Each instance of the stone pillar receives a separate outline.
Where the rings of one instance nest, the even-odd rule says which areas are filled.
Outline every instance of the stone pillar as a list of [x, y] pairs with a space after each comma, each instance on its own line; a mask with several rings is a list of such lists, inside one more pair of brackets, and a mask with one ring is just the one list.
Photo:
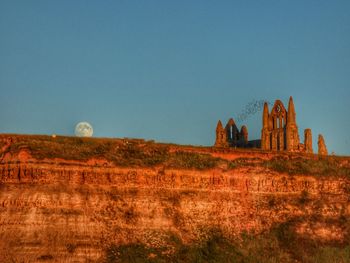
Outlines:
[[320, 134], [319, 133], [318, 140], [318, 154], [321, 155], [328, 155], [328, 153], [324, 139], [322, 135]]
[[264, 150], [270, 150], [270, 143], [269, 122], [269, 117], [268, 106], [267, 102], [264, 103], [263, 116], [263, 125], [261, 133], [261, 148]]
[[269, 132], [267, 132], [265, 136], [266, 140], [265, 138], [266, 148], [266, 150], [271, 150], [271, 144], [270, 137], [271, 133]]
[[227, 135], [226, 131], [223, 127], [221, 122], [219, 119], [216, 129], [216, 137], [215, 146], [218, 147], [226, 147], [228, 146]]
[[281, 151], [285, 149], [284, 140], [284, 131], [282, 128], [279, 132], [279, 143], [280, 149], [278, 150], [282, 150]]
[[276, 131], [272, 131], [272, 141], [271, 143], [272, 149], [270, 150], [277, 151], [277, 135]]
[[296, 115], [294, 107], [293, 99], [294, 98], [290, 97], [288, 107], [287, 119], [286, 132], [286, 150], [289, 151], [294, 151], [298, 150], [299, 143], [299, 139], [298, 128], [296, 122]]
[[305, 152], [308, 153], [313, 153], [312, 140], [312, 135], [311, 128], [310, 130], [309, 128], [304, 130], [304, 138]]
[[270, 136], [271, 132], [266, 130], [264, 131], [262, 131], [261, 144], [261, 149], [264, 150], [271, 150], [270, 140]]
[[248, 131], [246, 126], [244, 124], [241, 128], [240, 136], [244, 144], [247, 144], [248, 142]]

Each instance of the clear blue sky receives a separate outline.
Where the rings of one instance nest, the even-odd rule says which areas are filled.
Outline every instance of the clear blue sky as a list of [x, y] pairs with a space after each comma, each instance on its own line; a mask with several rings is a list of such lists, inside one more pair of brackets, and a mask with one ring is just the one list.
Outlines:
[[[225, 123], [229, 117], [237, 117], [249, 102], [262, 99], [272, 102], [279, 97], [287, 106], [289, 95], [294, 97], [300, 136], [302, 140], [304, 128], [312, 128], [314, 140], [314, 149], [317, 150], [317, 134], [323, 133], [330, 152], [350, 155], [350, 0], [334, 0], [208, 1], [124, 0], [114, 1], [58, 1], [0, 0], [0, 133], [56, 134], [73, 135], [75, 123], [88, 120], [94, 127], [94, 137], [136, 137], [183, 144], [210, 145], [214, 144], [216, 123], [219, 118]], [[239, 123], [248, 125], [249, 139], [260, 138], [261, 116], [260, 112]]]

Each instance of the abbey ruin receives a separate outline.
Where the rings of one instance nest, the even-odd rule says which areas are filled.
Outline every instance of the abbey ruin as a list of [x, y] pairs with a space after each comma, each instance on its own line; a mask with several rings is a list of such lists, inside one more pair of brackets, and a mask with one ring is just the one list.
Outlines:
[[[292, 97], [289, 98], [288, 111], [280, 100], [276, 100], [270, 112], [269, 113], [268, 102], [264, 103], [262, 122], [261, 139], [249, 141], [248, 138], [248, 128], [244, 125], [239, 130], [234, 120], [230, 118], [224, 129], [221, 121], [219, 119], [216, 129], [216, 137], [215, 146], [218, 147], [253, 148], [259, 148], [266, 151], [279, 151], [296, 152], [313, 153], [312, 138], [312, 134], [311, 129], [308, 128], [304, 130], [304, 143], [300, 143], [300, 139], [296, 119], [296, 114]], [[322, 155], [326, 155], [328, 154], [324, 139], [322, 135], [319, 135], [318, 140], [318, 154]]]

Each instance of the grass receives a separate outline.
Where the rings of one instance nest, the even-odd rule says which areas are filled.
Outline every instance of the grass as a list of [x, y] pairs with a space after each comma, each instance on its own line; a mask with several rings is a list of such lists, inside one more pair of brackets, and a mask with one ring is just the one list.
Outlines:
[[25, 148], [33, 157], [40, 160], [57, 158], [60, 159], [80, 161], [87, 161], [92, 158], [105, 160], [119, 166], [140, 167], [151, 167], [161, 165], [168, 168], [197, 169], [201, 170], [215, 167], [219, 159], [213, 157], [209, 154], [182, 151], [170, 152], [167, 144], [158, 144], [150, 141], [127, 139], [107, 139], [85, 138], [58, 136], [54, 138], [49, 136], [34, 135], [34, 136], [16, 136], [8, 151], [12, 153], [18, 153]]
[[264, 162], [263, 165], [265, 167], [278, 172], [287, 173], [291, 175], [301, 174], [306, 175], [313, 175], [326, 176], [330, 175], [337, 176], [350, 177], [350, 168], [347, 166], [342, 166], [337, 159], [330, 157], [326, 158], [308, 159], [299, 157], [293, 159], [289, 158], [289, 159], [277, 157], [272, 159]]
[[235, 169], [245, 167], [255, 167], [263, 164], [263, 160], [259, 158], [238, 158], [232, 161], [228, 162], [227, 167], [229, 169]]
[[167, 166], [171, 168], [176, 168], [195, 169], [202, 170], [206, 169], [210, 169], [216, 167], [220, 159], [219, 158], [215, 158], [208, 154], [202, 154], [191, 152], [187, 152], [179, 151], [170, 155]]
[[349, 165], [342, 165], [340, 161], [335, 157], [319, 157], [315, 159], [304, 158], [300, 157], [292, 158], [294, 157], [277, 156], [269, 160], [264, 160], [256, 158], [239, 158], [232, 161], [228, 162], [227, 169], [235, 169], [245, 167], [262, 167], [281, 173], [286, 173], [290, 175], [305, 175], [330, 176], [350, 177], [350, 169]]
[[[6, 150], [16, 154], [25, 149], [35, 158], [40, 160], [57, 158], [66, 160], [87, 161], [91, 159], [102, 159], [114, 165], [128, 167], [147, 167], [162, 166], [166, 168], [202, 170], [227, 167], [227, 169], [236, 169], [244, 167], [248, 167], [253, 168], [258, 166], [281, 173], [287, 173], [291, 175], [295, 175], [299, 174], [325, 176], [329, 175], [336, 176], [350, 177], [350, 164], [347, 159], [344, 166], [341, 159], [333, 156], [323, 157], [307, 157], [295, 155], [282, 155], [276, 156], [269, 160], [265, 160], [258, 158], [238, 158], [232, 161], [213, 157], [210, 153], [189, 151], [185, 147], [171, 145], [178, 148], [174, 152], [170, 145], [135, 139], [119, 139], [85, 138], [57, 136], [54, 138], [50, 136], [38, 135], [14, 135], [12, 145]], [[0, 147], [5, 146], [5, 140], [0, 140]]]

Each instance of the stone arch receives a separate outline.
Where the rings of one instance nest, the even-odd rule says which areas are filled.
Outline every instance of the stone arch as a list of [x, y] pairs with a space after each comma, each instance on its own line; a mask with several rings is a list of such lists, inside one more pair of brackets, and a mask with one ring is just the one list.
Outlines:
[[230, 118], [226, 125], [225, 129], [227, 134], [228, 141], [231, 147], [232, 146], [236, 146], [239, 139], [239, 131], [236, 125], [234, 120], [231, 118]]
[[280, 100], [276, 100], [269, 116], [269, 123], [270, 127], [269, 128], [272, 134], [270, 138], [270, 148], [273, 150], [281, 151], [286, 149], [286, 133], [287, 115], [287, 111], [285, 107], [281, 101]]
[[287, 122], [287, 111], [284, 106], [282, 102], [280, 100], [276, 100], [273, 107], [271, 111], [270, 117], [272, 121], [272, 129], [283, 129], [285, 126]]

